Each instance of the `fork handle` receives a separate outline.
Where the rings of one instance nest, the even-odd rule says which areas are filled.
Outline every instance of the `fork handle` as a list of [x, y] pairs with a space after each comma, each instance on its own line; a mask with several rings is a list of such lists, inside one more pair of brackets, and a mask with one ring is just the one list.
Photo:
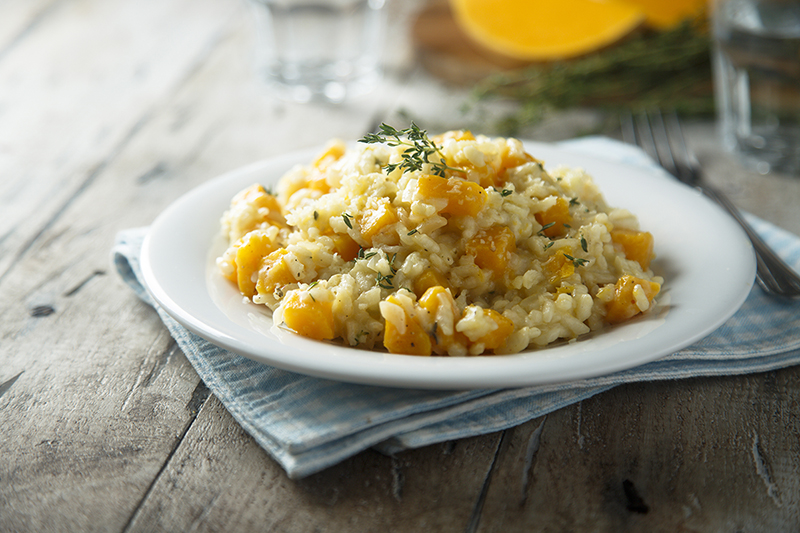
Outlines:
[[[715, 188], [704, 184], [695, 184], [696, 188], [729, 212], [745, 231], [751, 242], [756, 253], [757, 265], [756, 278], [760, 285], [769, 292], [785, 296], [797, 297], [800, 290], [800, 276], [769, 247], [747, 221], [736, 206], [731, 202], [727, 196]], [[795, 292], [788, 292], [781, 287], [785, 282], [793, 286]]]

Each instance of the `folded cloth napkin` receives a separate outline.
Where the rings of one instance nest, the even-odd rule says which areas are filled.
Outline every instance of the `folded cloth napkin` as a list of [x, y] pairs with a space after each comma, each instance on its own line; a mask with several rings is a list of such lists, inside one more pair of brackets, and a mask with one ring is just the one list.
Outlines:
[[[690, 347], [656, 361], [611, 375], [554, 385], [498, 390], [442, 391], [401, 389], [343, 383], [297, 374], [258, 363], [218, 347], [184, 329], [151, 299], [141, 281], [139, 255], [147, 227], [119, 232], [112, 256], [119, 274], [142, 300], [152, 305], [206, 385], [250, 435], [280, 464], [291, 478], [299, 478], [321, 470], [370, 447], [389, 454], [410, 448], [506, 429], [590, 397], [622, 383], [704, 376], [730, 375], [766, 371], [800, 363], [800, 303], [774, 300], [755, 287], [740, 310], [714, 333]], [[570, 149], [629, 164], [653, 167], [654, 163], [638, 149], [608, 138], [591, 137], [562, 143]], [[755, 217], [749, 217], [758, 232], [795, 268], [800, 267], [800, 238]]]

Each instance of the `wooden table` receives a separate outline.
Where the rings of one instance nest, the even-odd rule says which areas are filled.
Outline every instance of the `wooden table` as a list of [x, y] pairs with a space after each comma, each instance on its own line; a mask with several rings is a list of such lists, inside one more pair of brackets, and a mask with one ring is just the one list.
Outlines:
[[[0, 9], [0, 531], [757, 531], [800, 530], [800, 367], [757, 375], [625, 385], [506, 431], [401, 453], [392, 459], [370, 450], [316, 475], [295, 482], [236, 424], [187, 362], [151, 308], [140, 302], [111, 269], [108, 253], [117, 230], [147, 225], [173, 200], [209, 178], [256, 160], [323, 143], [331, 137], [358, 138], [377, 115], [402, 106], [433, 124], [458, 125], [462, 92], [441, 85], [406, 61], [398, 61], [384, 87], [366, 99], [339, 107], [279, 103], [255, 78], [249, 60], [252, 35], [246, 4], [223, 0], [5, 0]], [[710, 174], [742, 207], [800, 234], [800, 180], [751, 173], [718, 149], [711, 123], [693, 123], [690, 138]], [[531, 132], [539, 140], [559, 140], [597, 126], [601, 121], [591, 112], [577, 111], [556, 115]]]

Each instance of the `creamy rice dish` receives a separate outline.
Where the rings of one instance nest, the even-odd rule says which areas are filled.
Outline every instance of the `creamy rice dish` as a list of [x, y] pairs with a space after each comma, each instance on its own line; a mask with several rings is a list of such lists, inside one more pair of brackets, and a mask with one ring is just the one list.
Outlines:
[[220, 222], [229, 246], [217, 262], [220, 271], [252, 302], [269, 307], [275, 323], [307, 337], [400, 354], [452, 356], [508, 354], [570, 340], [651, 311], [664, 279], [652, 273], [653, 238], [628, 210], [608, 206], [591, 177], [581, 169], [561, 168], [549, 171], [515, 139], [475, 136], [463, 130], [430, 137], [413, 125], [399, 132], [386, 125], [352, 147], [334, 140], [316, 159], [285, 174], [273, 190], [256, 183], [237, 194]]

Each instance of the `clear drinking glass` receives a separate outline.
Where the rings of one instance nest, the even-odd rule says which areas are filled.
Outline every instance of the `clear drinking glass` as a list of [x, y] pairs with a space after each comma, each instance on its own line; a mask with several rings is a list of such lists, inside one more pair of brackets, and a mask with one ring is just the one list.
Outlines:
[[793, 175], [800, 175], [800, 0], [718, 0], [714, 6], [712, 18], [715, 90], [721, 135], [726, 148], [740, 154], [762, 174], [777, 171]]
[[300, 102], [319, 100], [338, 103], [349, 97], [367, 93], [376, 87], [381, 77], [381, 61], [385, 23], [384, 0], [251, 0], [256, 16], [258, 36], [257, 60], [258, 68], [269, 83], [285, 99]]

